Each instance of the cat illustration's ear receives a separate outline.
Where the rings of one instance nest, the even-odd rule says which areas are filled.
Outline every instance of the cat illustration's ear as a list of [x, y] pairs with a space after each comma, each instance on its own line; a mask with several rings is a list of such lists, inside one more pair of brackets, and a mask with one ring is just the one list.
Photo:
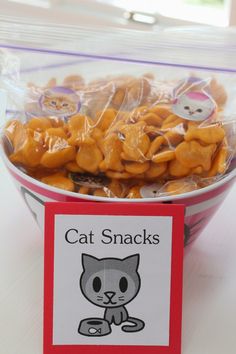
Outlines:
[[126, 267], [131, 271], [132, 271], [136, 272], [138, 268], [139, 264], [140, 256], [139, 254], [136, 254], [129, 256], [124, 259], [123, 258], [123, 262], [125, 262]]
[[82, 265], [85, 271], [86, 270], [92, 269], [92, 270], [96, 269], [97, 265], [97, 264], [99, 261], [100, 260], [95, 257], [91, 255], [83, 253], [82, 256]]

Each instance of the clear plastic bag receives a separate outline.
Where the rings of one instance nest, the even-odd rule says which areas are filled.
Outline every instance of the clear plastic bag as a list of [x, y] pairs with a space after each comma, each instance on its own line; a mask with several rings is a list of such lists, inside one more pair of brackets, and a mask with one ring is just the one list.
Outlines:
[[[1, 74], [1, 85], [8, 93], [9, 100], [7, 114], [8, 121], [3, 130], [8, 142], [9, 160], [30, 176], [49, 185], [78, 193], [115, 198], [146, 198], [187, 193], [215, 182], [226, 174], [235, 155], [236, 141], [236, 120], [234, 116], [236, 105], [236, 78], [234, 34], [225, 32], [204, 34], [191, 32], [186, 34], [168, 32], [150, 33], [147, 40], [147, 33], [116, 30], [112, 33], [104, 30], [95, 31], [73, 27], [40, 26], [25, 23], [17, 25], [20, 34], [24, 27], [26, 44], [14, 39], [10, 44], [0, 43], [0, 47], [5, 48], [0, 54]], [[5, 23], [4, 34], [11, 33], [9, 24]]]

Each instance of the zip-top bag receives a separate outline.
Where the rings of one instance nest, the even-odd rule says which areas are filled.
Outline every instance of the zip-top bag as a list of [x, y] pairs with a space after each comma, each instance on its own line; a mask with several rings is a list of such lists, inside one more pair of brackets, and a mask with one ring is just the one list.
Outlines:
[[26, 174], [46, 184], [72, 192], [100, 197], [119, 198], [154, 198], [185, 193], [213, 184], [233, 169], [236, 143], [236, 44], [234, 31], [220, 30], [201, 31], [196, 28], [184, 31], [164, 30], [150, 33], [117, 29], [95, 29], [35, 23], [29, 21], [3, 18], [0, 24], [0, 86], [7, 94], [8, 99], [6, 119], [1, 118], [2, 133], [9, 160]]

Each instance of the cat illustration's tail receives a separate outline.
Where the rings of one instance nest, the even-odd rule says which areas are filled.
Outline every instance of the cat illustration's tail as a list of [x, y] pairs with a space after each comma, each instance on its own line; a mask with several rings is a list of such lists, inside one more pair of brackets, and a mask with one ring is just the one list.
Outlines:
[[136, 332], [140, 331], [145, 327], [145, 323], [141, 320], [133, 317], [129, 317], [127, 321], [133, 324], [131, 325], [126, 325], [122, 326], [122, 330], [125, 332]]

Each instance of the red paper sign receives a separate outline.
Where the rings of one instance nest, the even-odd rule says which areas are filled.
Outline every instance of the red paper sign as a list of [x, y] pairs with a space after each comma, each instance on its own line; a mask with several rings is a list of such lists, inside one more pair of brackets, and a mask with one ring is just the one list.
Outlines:
[[44, 315], [44, 354], [121, 354], [143, 353], [168, 354], [181, 354], [182, 283], [183, 249], [184, 207], [180, 205], [168, 205], [149, 203], [46, 203], [45, 230]]

